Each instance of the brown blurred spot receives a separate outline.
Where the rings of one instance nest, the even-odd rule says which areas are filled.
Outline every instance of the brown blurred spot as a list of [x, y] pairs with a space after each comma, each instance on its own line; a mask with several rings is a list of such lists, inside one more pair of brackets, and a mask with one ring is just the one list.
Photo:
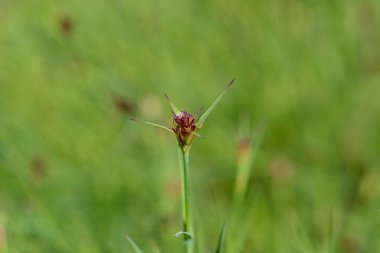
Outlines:
[[355, 238], [351, 236], [346, 236], [342, 238], [341, 243], [342, 251], [346, 253], [354, 253], [361, 252], [361, 247], [359, 241]]
[[362, 2], [358, 7], [356, 11], [357, 11], [357, 14], [360, 27], [360, 32], [369, 34], [373, 32], [376, 26], [376, 19], [377, 15], [375, 9], [374, 9], [372, 4], [366, 2]]
[[251, 140], [248, 138], [244, 138], [240, 140], [238, 144], [238, 152], [237, 157], [239, 165], [240, 164], [244, 162], [248, 159], [251, 149]]
[[124, 98], [120, 96], [114, 95], [113, 98], [113, 102], [115, 107], [118, 111], [122, 113], [127, 114], [131, 113], [133, 110], [133, 105], [128, 101]]
[[73, 28], [73, 23], [72, 19], [67, 16], [64, 16], [59, 19], [59, 28], [61, 32], [64, 36], [68, 36], [71, 35]]
[[361, 53], [360, 58], [360, 67], [363, 72], [368, 75], [372, 75], [379, 74], [380, 72], [380, 57], [379, 53], [371, 51], [368, 49], [367, 48], [367, 52]]
[[290, 160], [285, 156], [283, 155], [279, 155], [273, 159], [270, 165], [270, 170], [271, 176], [273, 180], [279, 183], [288, 183], [292, 181], [294, 176], [294, 166], [291, 160]]
[[363, 1], [358, 5], [357, 12], [357, 21], [358, 27], [357, 27], [359, 35], [359, 66], [362, 71], [367, 75], [375, 75], [380, 73], [380, 53], [378, 49], [378, 36], [377, 27], [378, 29], [377, 20], [377, 14], [373, 4], [368, 2]]
[[39, 156], [36, 156], [32, 159], [30, 167], [31, 169], [31, 174], [34, 180], [42, 180], [46, 177], [47, 171], [47, 163], [45, 159], [43, 157]]

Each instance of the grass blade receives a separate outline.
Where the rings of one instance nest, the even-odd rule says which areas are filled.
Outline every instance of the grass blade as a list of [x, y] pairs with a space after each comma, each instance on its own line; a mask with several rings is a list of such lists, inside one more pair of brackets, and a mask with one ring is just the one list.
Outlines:
[[225, 236], [226, 232], [226, 224], [224, 224], [220, 233], [219, 239], [216, 251], [214, 252], [218, 253], [222, 253], [224, 249]]
[[173, 130], [167, 127], [157, 124], [146, 121], [145, 121], [138, 119], [134, 118], [130, 118], [131, 120], [141, 123], [152, 126], [166, 130], [173, 133]]
[[222, 98], [229, 88], [230, 87], [231, 87], [235, 80], [234, 78], [227, 86], [224, 90], [216, 99], [208, 108], [199, 118], [199, 119], [197, 122], [197, 128], [201, 128], [203, 124], [209, 115], [215, 108], [216, 106]]
[[243, 200], [246, 194], [247, 189], [251, 171], [251, 167], [255, 160], [261, 144], [264, 135], [265, 127], [262, 123], [258, 125], [249, 138], [243, 138], [249, 143], [245, 145], [246, 153], [243, 150], [241, 157], [238, 157], [238, 168], [235, 181], [233, 200], [235, 208], [240, 208], [243, 203]]
[[135, 251], [137, 253], [143, 253], [143, 252], [132, 239], [132, 238], [127, 235], [125, 235], [126, 238], [132, 247]]

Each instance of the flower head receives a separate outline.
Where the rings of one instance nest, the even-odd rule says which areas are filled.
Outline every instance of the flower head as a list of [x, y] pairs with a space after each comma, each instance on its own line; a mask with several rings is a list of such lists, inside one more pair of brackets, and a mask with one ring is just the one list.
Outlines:
[[178, 114], [177, 115], [174, 111], [173, 114], [173, 122], [176, 126], [172, 129], [174, 132], [181, 147], [182, 146], [190, 146], [193, 139], [196, 133], [195, 132], [197, 129], [196, 123], [194, 118], [191, 114], [186, 112], [187, 111], [182, 111]]
[[228, 89], [234, 82], [236, 80], [232, 80], [227, 86], [224, 90], [208, 108], [207, 110], [203, 112], [197, 120], [195, 120], [194, 116], [189, 113], [185, 111], [180, 111], [172, 102], [169, 97], [165, 93], [165, 96], [169, 103], [171, 107], [172, 111], [173, 122], [175, 125], [174, 129], [153, 123], [141, 120], [133, 119], [134, 120], [146, 124], [167, 130], [175, 134], [179, 145], [182, 150], [189, 150], [191, 146], [193, 140], [195, 136], [203, 137], [196, 133], [203, 125], [204, 122], [208, 116], [214, 109], [218, 103], [224, 95]]

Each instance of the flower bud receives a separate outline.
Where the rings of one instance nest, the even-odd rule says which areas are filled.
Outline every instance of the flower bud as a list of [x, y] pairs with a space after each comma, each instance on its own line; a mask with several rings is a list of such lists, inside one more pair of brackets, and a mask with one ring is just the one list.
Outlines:
[[181, 148], [189, 147], [190, 146], [195, 135], [196, 127], [196, 123], [194, 117], [190, 114], [185, 111], [182, 111], [178, 114], [173, 113], [173, 123], [175, 124], [175, 128], [172, 128], [177, 138], [179, 144]]

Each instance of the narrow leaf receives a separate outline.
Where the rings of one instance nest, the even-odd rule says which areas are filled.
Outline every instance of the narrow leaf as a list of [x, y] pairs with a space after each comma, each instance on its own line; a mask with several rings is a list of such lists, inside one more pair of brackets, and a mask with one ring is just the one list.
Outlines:
[[132, 247], [135, 251], [137, 253], [143, 253], [143, 252], [132, 239], [132, 237], [131, 239], [128, 235], [124, 235], [126, 236], [126, 238]]
[[219, 239], [216, 251], [214, 252], [218, 253], [222, 253], [224, 249], [225, 236], [226, 232], [226, 224], [224, 224], [220, 233]]
[[229, 88], [234, 83], [235, 79], [233, 79], [227, 86], [224, 90], [216, 99], [209, 107], [200, 117], [196, 124], [197, 124], [197, 128], [201, 128], [203, 124], [209, 115], [215, 108], [216, 106], [222, 98]]
[[170, 98], [165, 92], [164, 94], [165, 98], [167, 99], [171, 107], [173, 112], [177, 115], [181, 112], [173, 103]]
[[167, 127], [157, 124], [141, 120], [140, 119], [130, 118], [131, 120], [141, 123], [152, 126], [166, 130], [173, 133], [173, 130]]

